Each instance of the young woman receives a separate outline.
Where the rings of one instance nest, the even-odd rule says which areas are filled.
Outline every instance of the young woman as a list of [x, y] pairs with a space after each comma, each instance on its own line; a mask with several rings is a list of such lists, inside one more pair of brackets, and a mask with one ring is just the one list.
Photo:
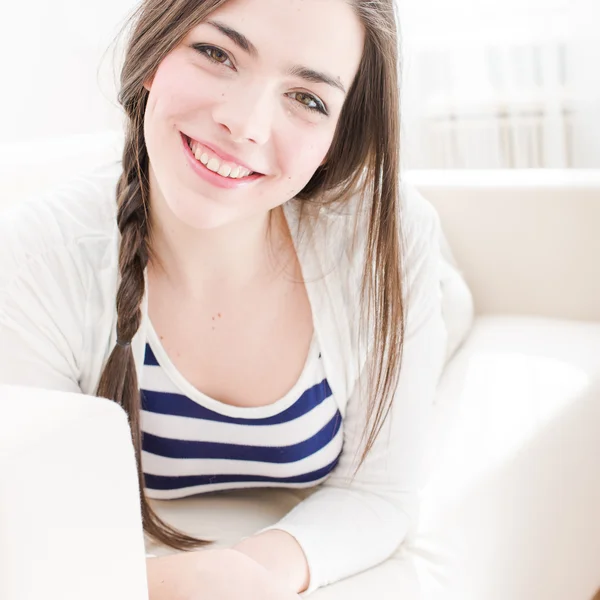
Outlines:
[[[17, 209], [0, 222], [0, 382], [82, 392], [114, 400], [128, 412], [138, 456], [144, 529], [151, 538], [182, 552], [147, 560], [151, 598], [251, 598], [291, 598], [371, 567], [388, 558], [414, 528], [428, 415], [446, 351], [446, 331], [441, 315], [439, 225], [435, 212], [416, 192], [400, 184], [397, 38], [393, 0], [145, 0], [135, 17], [121, 77], [120, 101], [127, 116], [123, 162]], [[227, 550], [197, 549], [205, 543], [172, 528], [155, 514], [149, 501], [249, 486], [319, 487], [281, 521]]]

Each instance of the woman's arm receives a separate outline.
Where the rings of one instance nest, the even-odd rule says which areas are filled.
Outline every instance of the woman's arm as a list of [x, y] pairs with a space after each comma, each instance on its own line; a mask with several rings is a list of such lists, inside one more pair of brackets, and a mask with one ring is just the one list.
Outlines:
[[295, 538], [285, 531], [273, 529], [244, 539], [232, 547], [245, 554], [266, 568], [287, 585], [292, 590], [297, 593], [305, 592], [309, 585], [309, 569], [305, 554], [301, 546]]
[[[84, 334], [83, 325], [85, 306], [85, 294], [83, 282], [74, 263], [73, 250], [65, 247], [57, 247], [42, 253], [24, 257], [12, 263], [6, 255], [0, 259], [0, 370], [0, 384], [23, 385], [72, 392], [80, 392], [78, 357]], [[2, 251], [9, 253], [10, 249], [2, 244]]]
[[64, 196], [58, 194], [48, 200], [43, 196], [18, 205], [0, 214], [0, 383], [38, 387], [70, 392], [80, 392], [78, 359], [81, 355], [86, 305], [85, 271], [82, 267], [80, 249], [75, 239], [69, 236], [68, 227], [62, 221], [69, 222], [69, 216], [64, 216], [53, 205], [61, 205]]
[[[102, 283], [116, 277], [114, 191], [120, 169], [116, 167], [100, 171], [93, 176], [73, 180], [16, 204], [0, 214], [0, 382], [80, 393], [80, 382], [89, 362], [97, 363], [98, 357], [84, 354], [85, 340], [96, 339], [98, 322], [91, 321], [91, 303], [103, 307]], [[104, 311], [115, 310], [107, 303]]]
[[213, 600], [217, 598], [223, 600], [298, 600], [297, 594], [288, 589], [287, 585], [276, 577], [257, 561], [234, 549], [210, 549], [169, 555], [159, 558], [151, 558], [146, 560], [149, 600]]

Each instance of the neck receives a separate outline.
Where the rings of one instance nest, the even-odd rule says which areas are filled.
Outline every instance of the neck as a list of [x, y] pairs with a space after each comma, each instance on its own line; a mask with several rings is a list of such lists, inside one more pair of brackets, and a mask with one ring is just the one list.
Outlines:
[[151, 236], [150, 242], [151, 256], [149, 267], [154, 276], [159, 276], [172, 287], [191, 297], [199, 297], [207, 289], [217, 289], [235, 292], [247, 287], [251, 283], [264, 281], [274, 275], [281, 261], [281, 244], [285, 237], [282, 231], [283, 213], [281, 208], [213, 229], [199, 230], [186, 225], [173, 214], [165, 203], [151, 194], [150, 226]]

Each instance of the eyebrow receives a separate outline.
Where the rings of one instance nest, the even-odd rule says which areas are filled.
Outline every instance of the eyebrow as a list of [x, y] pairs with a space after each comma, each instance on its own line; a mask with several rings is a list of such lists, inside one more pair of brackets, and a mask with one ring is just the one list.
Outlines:
[[[288, 71], [288, 75], [300, 78], [313, 83], [324, 83], [333, 87], [341, 91], [346, 95], [346, 89], [339, 79], [322, 72], [299, 65], [291, 67]], [[206, 23], [214, 27], [227, 37], [240, 48], [256, 59], [259, 55], [258, 50], [246, 36], [232, 28], [221, 22], [213, 20], [210, 20]]]

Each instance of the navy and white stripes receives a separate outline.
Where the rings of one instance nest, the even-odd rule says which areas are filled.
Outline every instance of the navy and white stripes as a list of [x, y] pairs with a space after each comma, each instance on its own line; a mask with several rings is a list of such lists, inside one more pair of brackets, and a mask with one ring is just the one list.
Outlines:
[[155, 334], [150, 327], [141, 385], [142, 401], [142, 462], [147, 493], [150, 497], [168, 499], [204, 492], [246, 487], [309, 487], [322, 482], [337, 464], [343, 445], [342, 418], [326, 379], [316, 344], [312, 344], [304, 370], [294, 388], [273, 405], [249, 408], [226, 405], [207, 397], [183, 380], [166, 355]]

